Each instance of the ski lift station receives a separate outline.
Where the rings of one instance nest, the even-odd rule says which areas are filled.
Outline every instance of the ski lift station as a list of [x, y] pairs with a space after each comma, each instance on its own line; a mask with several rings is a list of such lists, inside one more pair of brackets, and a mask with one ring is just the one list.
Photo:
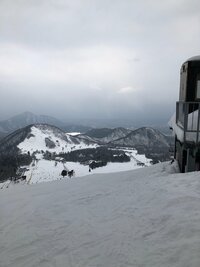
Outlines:
[[175, 157], [179, 164], [180, 170], [181, 172], [200, 171], [200, 56], [196, 56], [191, 58], [184, 62], [181, 68], [180, 77], [180, 82], [179, 101], [176, 102], [176, 113], [174, 117], [171, 121], [170, 125], [174, 132], [175, 136]]

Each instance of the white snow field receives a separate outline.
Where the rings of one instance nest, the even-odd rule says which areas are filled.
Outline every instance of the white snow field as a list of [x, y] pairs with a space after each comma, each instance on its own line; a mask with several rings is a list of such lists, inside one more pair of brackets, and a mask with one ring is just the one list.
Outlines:
[[[141, 166], [138, 166], [137, 163], [142, 163], [146, 166], [151, 166], [151, 160], [146, 158], [145, 155], [138, 154], [136, 150], [130, 150], [126, 149], [125, 152], [130, 156], [131, 160], [130, 162], [118, 163], [113, 163], [109, 162], [106, 166], [94, 169], [89, 173], [89, 165], [83, 165], [77, 162], [67, 162], [63, 164], [62, 162], [51, 160], [53, 161], [43, 159], [41, 154], [36, 155], [38, 159], [37, 161], [33, 161], [29, 166], [24, 166], [29, 170], [24, 173], [26, 176], [26, 182], [29, 184], [59, 180], [62, 178], [61, 173], [63, 169], [72, 170], [72, 168], [75, 172], [75, 177], [80, 177], [89, 174], [91, 175], [97, 173], [107, 173], [124, 171], [136, 169], [141, 168]], [[4, 183], [0, 184], [0, 188], [4, 185], [2, 184]]]
[[168, 162], [136, 170], [124, 172], [105, 174], [98, 174], [77, 178], [31, 185], [16, 185], [0, 191], [0, 267], [64, 267], [124, 267], [128, 266], [141, 267], [200, 267], [200, 185], [199, 172], [182, 174], [176, 173], [177, 169], [176, 163], [172, 165]]
[[[106, 166], [94, 169], [89, 173], [89, 169], [88, 165], [83, 165], [77, 162], [67, 162], [64, 164], [58, 161], [56, 166], [55, 161], [51, 161], [42, 159], [37, 162], [36, 162], [34, 166], [30, 165], [31, 166], [25, 166], [28, 167], [28, 171], [25, 172], [26, 178], [26, 183], [31, 184], [43, 182], [48, 182], [62, 179], [61, 173], [63, 169], [72, 170], [76, 171], [75, 172], [75, 177], [80, 177], [88, 175], [92, 175], [98, 173], [105, 173], [118, 172], [136, 169], [141, 168], [141, 166], [138, 166], [136, 161], [133, 160], [129, 162], [121, 163], [108, 163]], [[0, 182], [0, 186], [4, 184], [3, 183], [1, 184]], [[67, 177], [63, 178], [67, 180]]]

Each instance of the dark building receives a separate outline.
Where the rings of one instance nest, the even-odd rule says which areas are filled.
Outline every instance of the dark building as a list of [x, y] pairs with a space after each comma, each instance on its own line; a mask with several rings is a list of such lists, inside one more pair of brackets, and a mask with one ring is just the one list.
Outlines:
[[180, 85], [179, 100], [176, 104], [176, 116], [172, 125], [175, 135], [175, 157], [179, 163], [180, 171], [183, 172], [196, 171], [200, 170], [200, 56], [196, 56], [187, 60], [181, 67], [180, 78]]

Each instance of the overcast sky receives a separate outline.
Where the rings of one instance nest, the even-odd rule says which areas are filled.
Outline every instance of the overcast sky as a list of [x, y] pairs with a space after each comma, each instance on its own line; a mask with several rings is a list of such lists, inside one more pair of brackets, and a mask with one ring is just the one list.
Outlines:
[[67, 121], [74, 119], [106, 119], [137, 120], [145, 123], [149, 121], [166, 121], [174, 111], [179, 89], [179, 72], [181, 64], [189, 57], [200, 54], [200, 0], [171, 0], [165, 1], [153, 0], [16, 0], [0, 0], [0, 120], [25, 111], [54, 116]]

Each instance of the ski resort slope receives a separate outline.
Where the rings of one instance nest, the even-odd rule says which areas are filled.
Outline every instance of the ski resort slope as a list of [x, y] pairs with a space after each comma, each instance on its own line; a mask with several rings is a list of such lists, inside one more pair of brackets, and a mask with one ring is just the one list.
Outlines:
[[[47, 125], [39, 125], [35, 126], [32, 126], [31, 129], [30, 135], [22, 142], [16, 146], [22, 151], [20, 152], [25, 153], [30, 152], [31, 154], [34, 152], [43, 150], [44, 151], [48, 151], [52, 153], [54, 152], [57, 153], [61, 153], [69, 152], [76, 147], [76, 149], [95, 148], [99, 145], [95, 144], [86, 144], [81, 140], [77, 140], [71, 135], [65, 134], [64, 132], [57, 128], [53, 126]], [[49, 139], [49, 140], [54, 146], [51, 148], [48, 147], [45, 141], [45, 139]]]
[[[138, 154], [136, 150], [127, 149], [123, 151], [125, 151], [131, 158], [130, 162], [122, 162], [124, 163], [116, 162], [110, 162], [105, 166], [91, 170], [91, 172], [89, 173], [89, 166], [81, 164], [78, 162], [67, 162], [63, 163], [58, 161], [51, 160], [53, 161], [42, 159], [42, 154], [37, 154], [38, 161], [34, 161], [28, 166], [22, 166], [27, 168], [28, 171], [25, 171], [24, 175], [26, 175], [26, 181], [30, 184], [43, 182], [47, 182], [57, 180], [62, 178], [61, 173], [63, 169], [74, 170], [76, 177], [86, 176], [88, 174], [104, 173], [118, 172], [136, 169], [142, 167], [137, 164], [141, 162], [145, 166], [151, 166], [151, 160], [146, 158], [145, 155]], [[1, 183], [0, 186], [1, 189]]]
[[98, 174], [77, 178], [32, 185], [18, 185], [0, 191], [0, 267], [7, 267], [59, 267], [67, 266], [72, 267], [125, 267], [131, 266], [140, 267], [144, 266], [151, 267], [200, 267], [200, 261], [200, 185], [199, 172], [183, 174], [176, 173], [177, 165], [166, 162], [149, 167], [125, 172], [105, 174]]

